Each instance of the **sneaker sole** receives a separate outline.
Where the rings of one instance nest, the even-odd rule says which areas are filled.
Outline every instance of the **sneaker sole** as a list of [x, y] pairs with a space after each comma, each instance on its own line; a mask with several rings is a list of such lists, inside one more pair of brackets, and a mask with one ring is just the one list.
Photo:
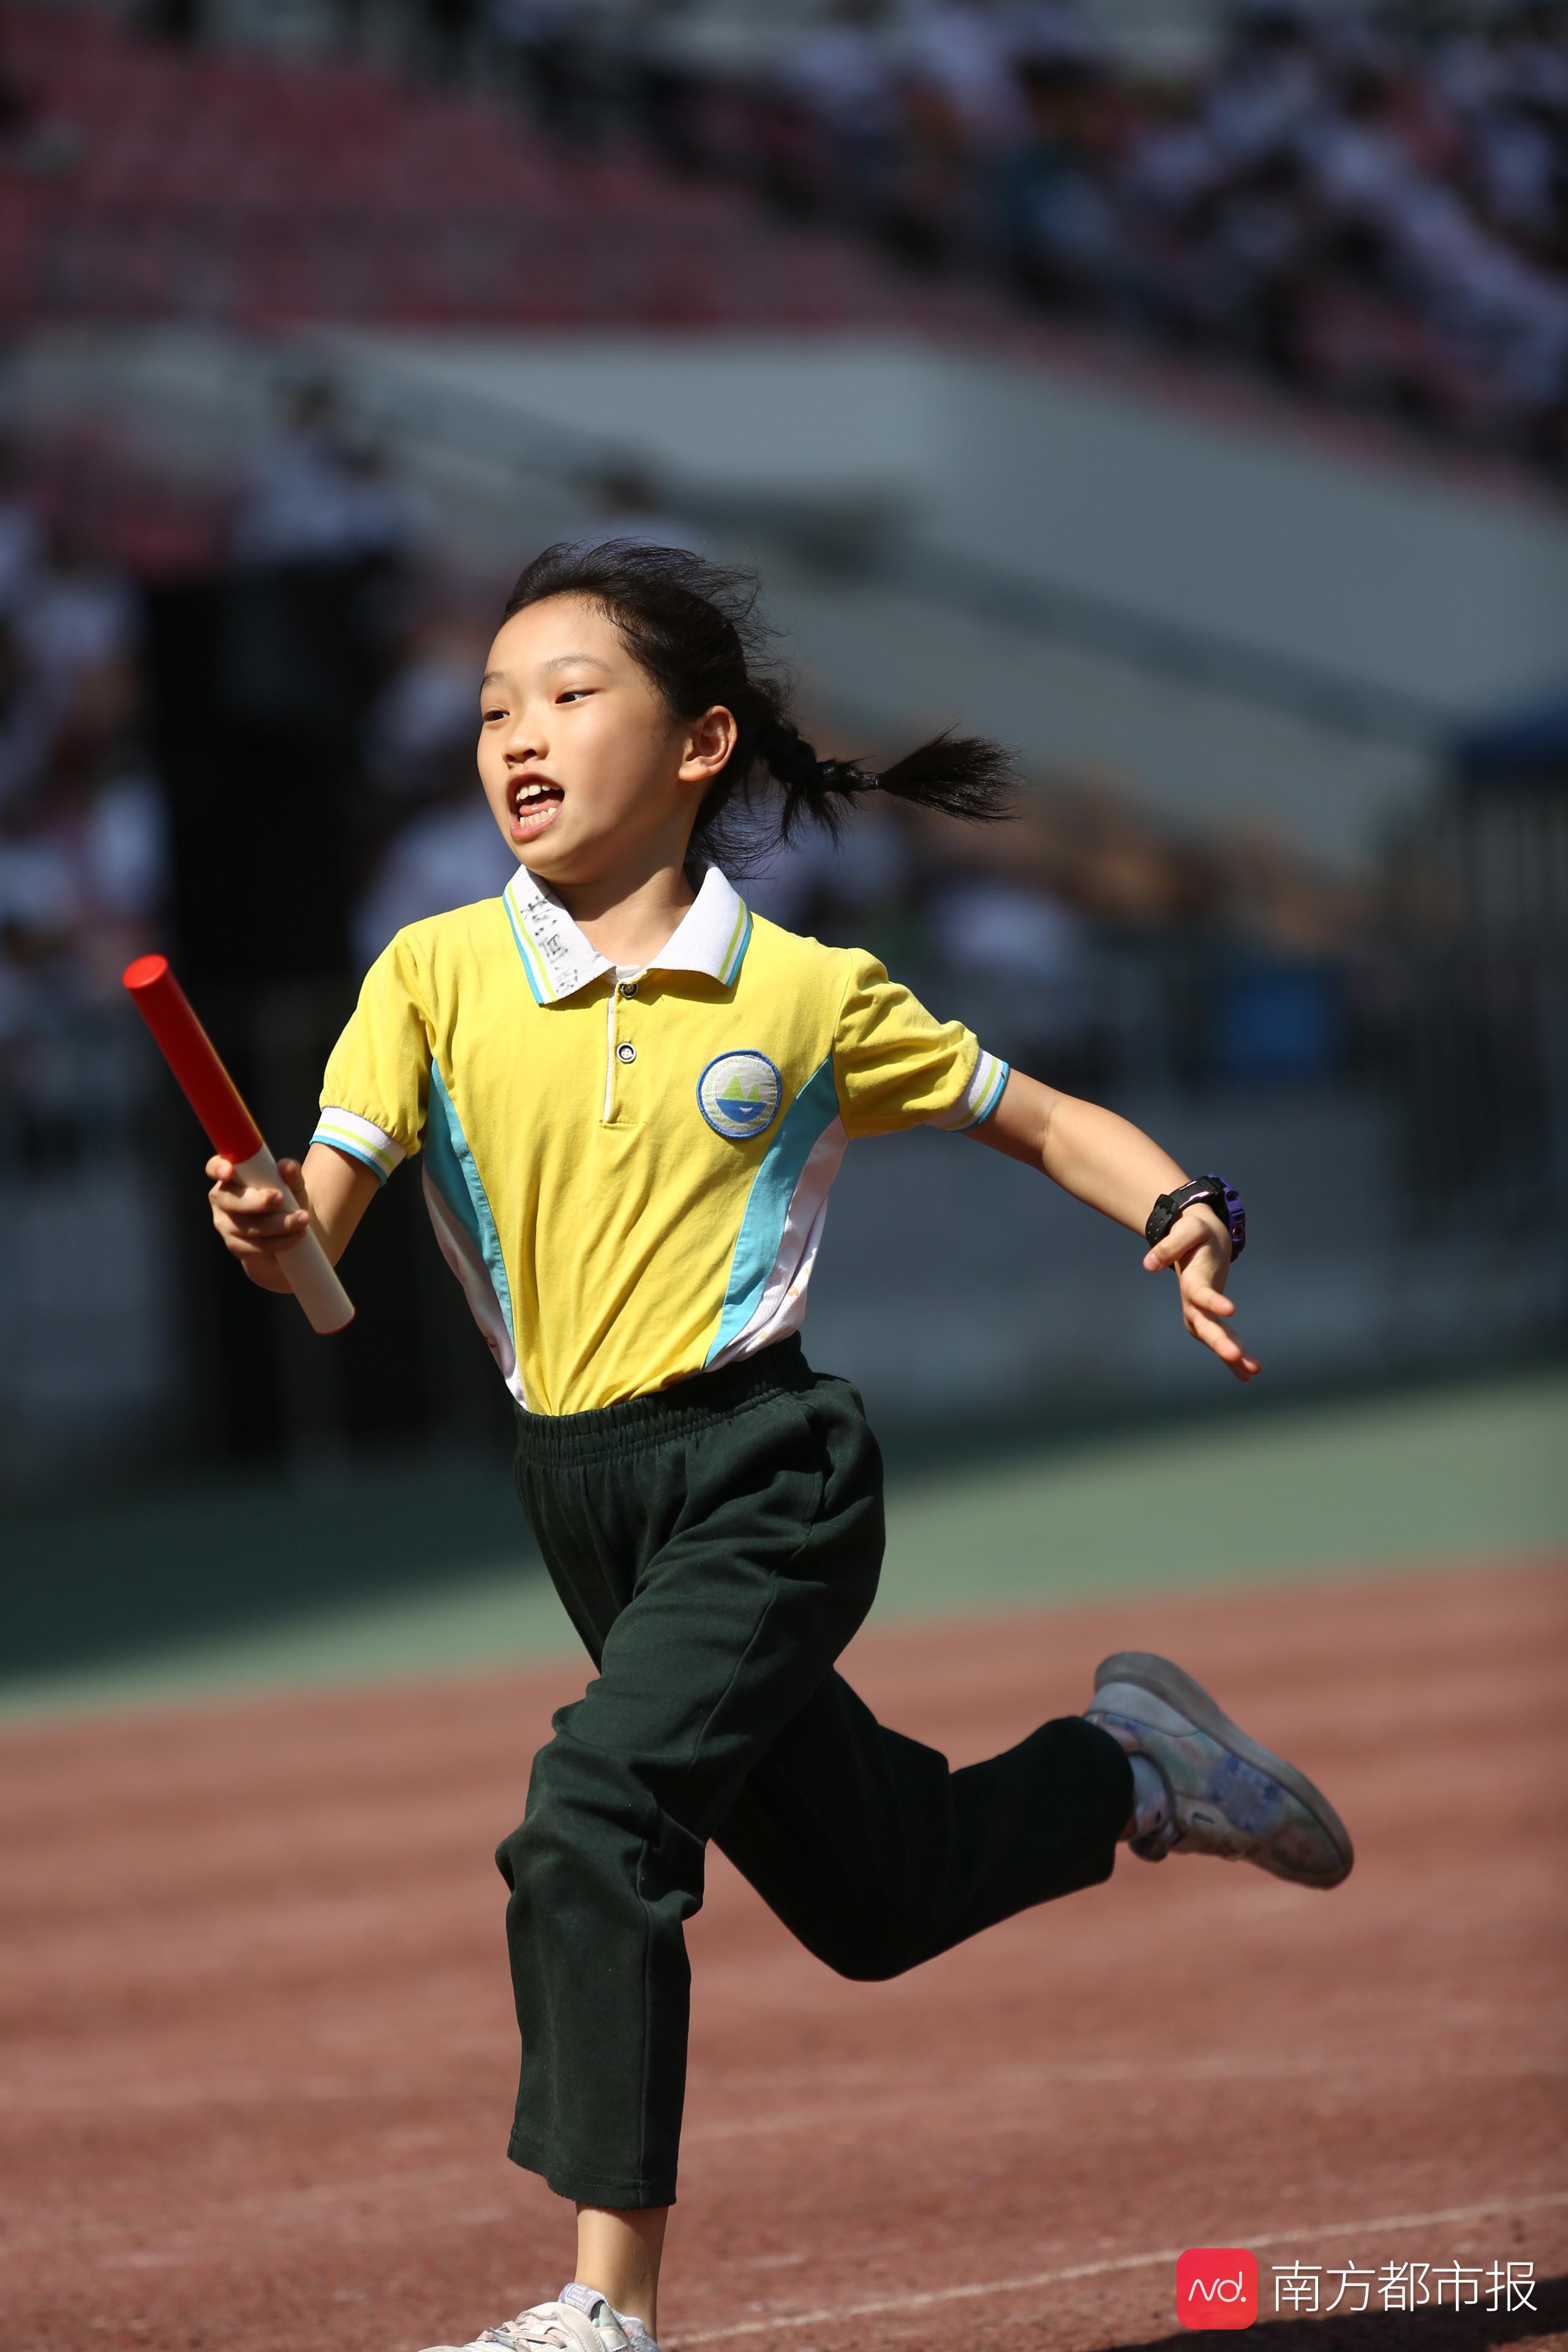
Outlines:
[[1217, 1705], [1201, 1685], [1173, 1663], [1154, 1654], [1125, 1651], [1105, 1658], [1095, 1672], [1095, 1691], [1117, 1683], [1132, 1685], [1173, 1706], [1223, 1747], [1280, 1783], [1311, 1813], [1339, 1853], [1342, 1865], [1337, 1874], [1292, 1878], [1292, 1882], [1327, 1889], [1342, 1884], [1354, 1864], [1354, 1850], [1349, 1832], [1326, 1798], [1302, 1772], [1246, 1734]]

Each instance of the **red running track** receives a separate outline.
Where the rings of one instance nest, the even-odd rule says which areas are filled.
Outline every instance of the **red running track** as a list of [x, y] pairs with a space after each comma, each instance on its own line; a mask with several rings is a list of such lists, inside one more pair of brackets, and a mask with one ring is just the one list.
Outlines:
[[[1542, 1567], [1179, 1600], [1162, 1598], [862, 1636], [849, 1671], [882, 1713], [964, 1760], [1085, 1701], [1097, 1656], [1129, 1643], [1171, 1651], [1214, 1685], [1226, 1706], [1323, 1781], [1358, 1839], [1356, 1874], [1327, 1897], [1284, 1887], [1243, 1866], [1122, 1860], [1110, 1885], [1017, 1920], [890, 1987], [841, 1984], [802, 1952], [718, 1858], [693, 1944], [695, 2032], [683, 2192], [666, 2273], [665, 2345], [872, 2352], [893, 2347], [1048, 2352], [1194, 2338], [1174, 2326], [1173, 2252], [1189, 2244], [1252, 2246], [1261, 2259], [1269, 2352], [1363, 2344], [1405, 2352], [1568, 2343], [1568, 2099], [1564, 2098], [1563, 1577]], [[582, 1671], [550, 1671], [25, 1730], [7, 1738], [0, 1822], [5, 2039], [0, 2102], [0, 2340], [6, 2352], [77, 2352], [98, 2342], [197, 2352], [393, 2352], [467, 2335], [556, 2288], [570, 2266], [568, 2210], [503, 2159], [514, 2051], [492, 1844], [519, 1812], [530, 1754]], [[1272, 2319], [1274, 2263], [1318, 2264], [1322, 2305], [1342, 2266], [1533, 2262], [1536, 2312], [1384, 2311]]]

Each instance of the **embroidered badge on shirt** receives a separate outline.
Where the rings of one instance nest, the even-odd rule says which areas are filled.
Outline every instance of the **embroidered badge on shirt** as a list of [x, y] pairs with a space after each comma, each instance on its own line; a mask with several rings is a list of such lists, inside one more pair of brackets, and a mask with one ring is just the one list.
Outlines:
[[782, 1078], [770, 1058], [753, 1049], [728, 1051], [707, 1064], [696, 1087], [699, 1105], [706, 1120], [716, 1132], [730, 1140], [745, 1140], [764, 1131], [776, 1116], [782, 1097]]

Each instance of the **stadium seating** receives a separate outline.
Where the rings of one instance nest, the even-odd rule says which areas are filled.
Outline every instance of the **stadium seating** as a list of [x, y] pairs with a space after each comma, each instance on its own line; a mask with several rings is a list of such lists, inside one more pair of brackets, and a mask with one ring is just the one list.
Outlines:
[[782, 232], [763, 221], [738, 190], [668, 176], [626, 146], [587, 155], [553, 151], [501, 100], [412, 90], [366, 64], [313, 60], [305, 66], [236, 50], [179, 55], [138, 41], [100, 10], [14, 10], [7, 27], [7, 68], [33, 105], [31, 125], [0, 150], [0, 306], [13, 322], [184, 317], [261, 329], [314, 318], [531, 326], [889, 323], [974, 306], [956, 289], [901, 289], [846, 237]]

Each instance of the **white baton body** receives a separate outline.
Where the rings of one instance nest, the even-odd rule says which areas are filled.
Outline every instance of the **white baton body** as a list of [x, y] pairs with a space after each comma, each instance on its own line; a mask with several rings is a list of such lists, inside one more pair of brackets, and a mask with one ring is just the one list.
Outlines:
[[[280, 1269], [315, 1331], [325, 1336], [345, 1328], [353, 1319], [354, 1308], [313, 1229], [307, 1229], [302, 1240], [273, 1260]], [[235, 1169], [237, 1178], [247, 1185], [277, 1189], [287, 1204], [296, 1205], [293, 1194], [281, 1177], [272, 1153], [265, 1145]]]

